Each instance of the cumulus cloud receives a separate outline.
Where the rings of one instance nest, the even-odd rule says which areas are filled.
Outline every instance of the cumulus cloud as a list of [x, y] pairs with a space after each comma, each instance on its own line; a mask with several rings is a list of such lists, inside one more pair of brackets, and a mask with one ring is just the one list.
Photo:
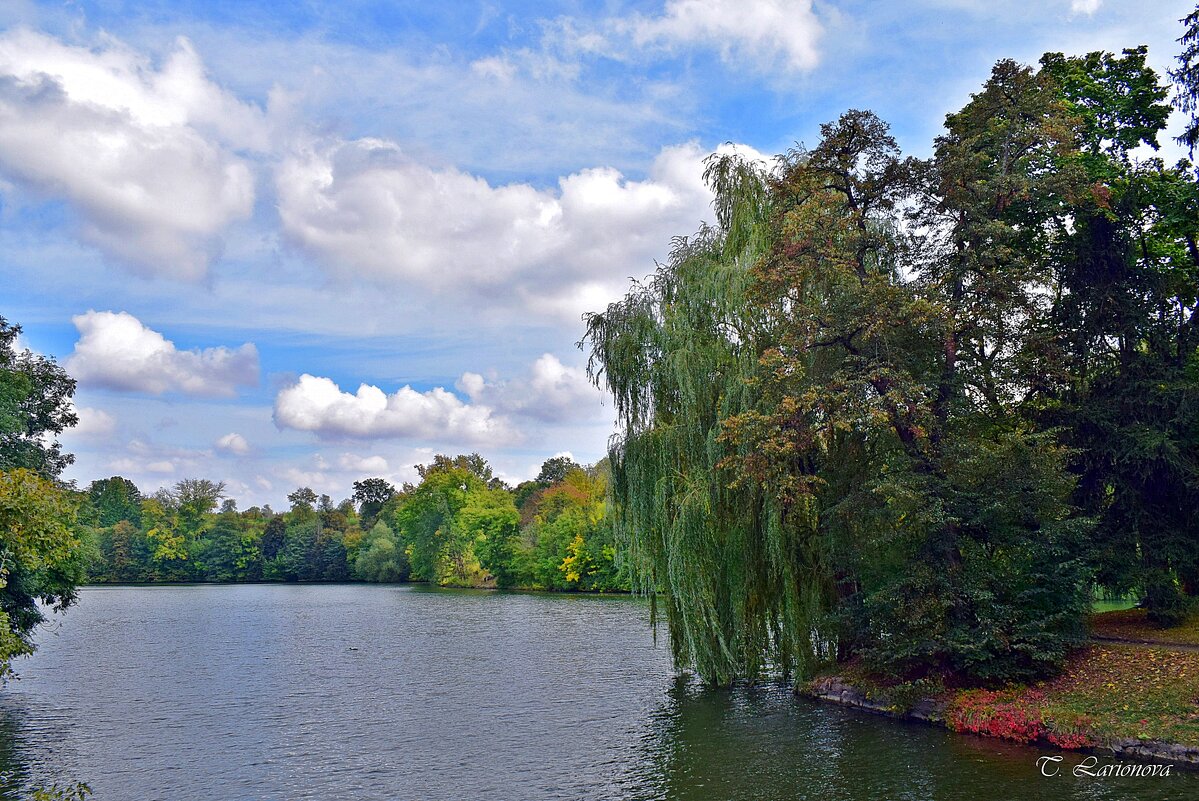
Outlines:
[[321, 436], [367, 438], [380, 437], [403, 438], [494, 445], [512, 441], [516, 433], [488, 407], [464, 403], [455, 394], [439, 387], [422, 393], [406, 385], [390, 395], [376, 386], [361, 384], [355, 394], [343, 391], [332, 379], [303, 374], [297, 383], [280, 391], [275, 400], [274, 417], [278, 427], [313, 432]]
[[0, 172], [34, 188], [45, 196], [65, 199], [78, 214], [83, 239], [143, 274], [191, 280], [201, 278], [221, 246], [220, 233], [234, 221], [250, 216], [255, 195], [252, 171], [234, 150], [266, 148], [269, 131], [262, 110], [240, 101], [210, 81], [194, 48], [182, 37], [160, 66], [111, 38], [95, 49], [70, 46], [44, 34], [18, 29], [0, 36]]
[[565, 365], [553, 354], [545, 353], [534, 362], [527, 377], [517, 380], [489, 382], [482, 375], [470, 372], [464, 373], [457, 383], [457, 388], [468, 396], [472, 403], [486, 404], [496, 409], [498, 413], [520, 415], [544, 422], [562, 422], [596, 417], [600, 410], [603, 393], [590, 382], [583, 369]]
[[235, 432], [231, 432], [222, 436], [216, 441], [215, 445], [218, 451], [237, 456], [246, 455], [250, 450], [249, 442], [240, 434]]
[[1071, 5], [1071, 12], [1077, 14], [1093, 15], [1099, 8], [1102, 4], [1102, 0], [1072, 0]]
[[[423, 393], [406, 386], [389, 395], [377, 386], [362, 384], [354, 394], [344, 391], [331, 379], [304, 374], [296, 383], [277, 393], [274, 414], [278, 427], [313, 432], [321, 436], [362, 438], [385, 437], [452, 443], [499, 445], [518, 441], [521, 418], [546, 423], [557, 423], [594, 419], [602, 408], [602, 393], [589, 382], [583, 369], [565, 365], [554, 355], [546, 352], [535, 361], [525, 375], [509, 379], [487, 378], [476, 372], [465, 372], [454, 385], [467, 401], [440, 386]], [[389, 463], [380, 456], [361, 457], [343, 453], [337, 463], [345, 470], [385, 472]]]
[[380, 277], [417, 281], [429, 285], [469, 278], [498, 283], [526, 262], [540, 260], [553, 245], [556, 218], [562, 214], [553, 197], [524, 184], [493, 188], [484, 180], [452, 169], [434, 170], [406, 159], [395, 144], [373, 138], [309, 149], [283, 162], [276, 179], [283, 230], [296, 242], [336, 268], [346, 267]]
[[286, 158], [275, 174], [282, 228], [288, 239], [335, 271], [428, 288], [481, 293], [498, 300], [498, 293], [512, 293], [533, 311], [577, 316], [581, 302], [607, 301], [631, 276], [647, 273], [675, 235], [694, 230], [710, 213], [711, 194], [701, 179], [706, 151], [694, 143], [662, 149], [644, 180], [631, 180], [615, 169], [596, 167], [561, 178], [555, 191], [518, 183], [498, 186], [456, 169], [434, 169], [407, 158], [397, 145], [377, 138], [312, 145]]
[[247, 343], [235, 349], [223, 347], [189, 350], [180, 350], [160, 333], [145, 326], [135, 317], [125, 312], [89, 311], [72, 319], [81, 336], [65, 364], [67, 371], [83, 384], [119, 390], [157, 394], [171, 392], [207, 396], [233, 396], [238, 386], [250, 386], [257, 383], [259, 372], [258, 354], [254, 344]]

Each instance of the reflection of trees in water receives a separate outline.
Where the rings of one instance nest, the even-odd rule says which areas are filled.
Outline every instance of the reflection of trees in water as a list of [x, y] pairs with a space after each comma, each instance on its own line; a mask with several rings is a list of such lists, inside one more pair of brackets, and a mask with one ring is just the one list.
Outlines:
[[22, 787], [27, 786], [30, 780], [30, 770], [23, 753], [24, 749], [20, 724], [17, 718], [18, 713], [5, 710], [0, 712], [0, 801], [16, 801], [19, 797], [19, 792]]
[[691, 681], [679, 680], [669, 693], [670, 701], [658, 716], [665, 726], [662, 736], [661, 774], [665, 779], [665, 798], [692, 801], [730, 801], [736, 799], [767, 801], [773, 799], [832, 798], [831, 790], [843, 784], [838, 774], [842, 744], [838, 729], [813, 725], [806, 705], [794, 701], [785, 686], [765, 685], [724, 690], [708, 690]]
[[957, 801], [968, 797], [999, 801], [1051, 798], [1075, 801], [1113, 801], [1132, 798], [1156, 801], [1186, 797], [1199, 799], [1199, 775], [1175, 775], [1166, 780], [1134, 779], [1121, 780], [1079, 779], [1066, 775], [1082, 756], [1067, 755], [1061, 777], [1042, 777], [1035, 761], [1045, 751], [989, 739], [954, 734], [937, 728], [793, 698], [787, 688], [774, 685], [708, 691], [694, 683], [679, 679], [669, 693], [669, 700], [654, 714], [655, 726], [645, 745], [651, 750], [643, 770], [662, 778], [648, 798], [688, 801], [859, 801], [873, 798], [894, 801]]
[[84, 779], [78, 773], [79, 757], [69, 745], [71, 721], [64, 717], [62, 709], [52, 706], [28, 705], [13, 698], [11, 687], [0, 689], [0, 693], [9, 693], [0, 709], [0, 801], [17, 801], [28, 798], [33, 788], [68, 787]]

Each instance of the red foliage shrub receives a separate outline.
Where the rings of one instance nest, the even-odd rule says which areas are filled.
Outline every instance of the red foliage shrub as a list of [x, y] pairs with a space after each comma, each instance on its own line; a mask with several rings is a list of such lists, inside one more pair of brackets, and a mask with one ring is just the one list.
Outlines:
[[1094, 744], [1088, 735], [1082, 732], [1068, 732], [1064, 733], [1052, 732], [1048, 732], [1047, 739], [1054, 745], [1067, 750], [1075, 750], [1085, 748]]
[[1008, 694], [983, 690], [973, 690], [960, 693], [951, 703], [946, 712], [946, 720], [950, 728], [959, 732], [968, 732], [1005, 739], [1022, 743], [1029, 743], [1048, 735], [1048, 730], [1042, 718], [1040, 710], [1028, 704], [1035, 691], [1027, 692], [1022, 698], [1014, 699]]
[[1024, 743], [1029, 743], [1043, 739], [1060, 748], [1074, 750], [1095, 745], [1088, 731], [1090, 720], [1084, 717], [1077, 720], [1071, 731], [1057, 731], [1043, 719], [1041, 704], [1045, 699], [1044, 691], [1029, 688], [1020, 692], [976, 690], [961, 692], [951, 702], [946, 710], [946, 722], [953, 731], [974, 733]]

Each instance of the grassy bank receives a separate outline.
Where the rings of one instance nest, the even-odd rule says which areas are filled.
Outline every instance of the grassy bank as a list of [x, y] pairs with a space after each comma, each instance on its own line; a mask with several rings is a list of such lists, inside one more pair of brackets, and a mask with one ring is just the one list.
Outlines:
[[822, 675], [802, 689], [805, 694], [893, 714], [919, 717], [952, 729], [1024, 743], [1042, 743], [1066, 749], [1109, 749], [1190, 761], [1189, 748], [1199, 749], [1199, 650], [1186, 649], [1199, 643], [1199, 617], [1175, 629], [1157, 629], [1146, 621], [1141, 610], [1125, 610], [1092, 616], [1092, 630], [1096, 636], [1117, 638], [1126, 642], [1095, 642], [1072, 654], [1060, 676], [1030, 685], [1015, 684], [997, 689], [935, 689], [931, 686], [886, 685], [854, 664], [837, 666], [836, 676]]
[[1073, 654], [1061, 676], [1033, 685], [1016, 685], [998, 690], [964, 690], [946, 693], [944, 718], [950, 728], [1025, 742], [1043, 740], [1065, 749], [1107, 745], [1118, 740], [1131, 739], [1199, 746], [1199, 653], [1179, 651], [1159, 646], [1094, 644]]

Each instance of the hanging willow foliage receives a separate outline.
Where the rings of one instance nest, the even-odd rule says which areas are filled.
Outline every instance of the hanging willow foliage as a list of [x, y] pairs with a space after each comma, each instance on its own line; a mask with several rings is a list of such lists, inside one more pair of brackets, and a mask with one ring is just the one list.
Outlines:
[[705, 176], [714, 191], [718, 228], [704, 228], [693, 238], [676, 240], [669, 261], [604, 312], [589, 315], [583, 344], [590, 347], [589, 372], [613, 394], [621, 430], [610, 446], [615, 519], [639, 590], [664, 604], [676, 666], [693, 668], [710, 683], [726, 684], [739, 677], [756, 678], [771, 669], [804, 676], [816, 662], [817, 627], [827, 604], [831, 583], [817, 535], [816, 518], [810, 497], [785, 505], [769, 485], [734, 481], [723, 465], [735, 448], [722, 438], [722, 421], [756, 409], [760, 395], [753, 380], [763, 351], [772, 346], [770, 329], [746, 301], [753, 266], [771, 249], [768, 174], [762, 166], [729, 154], [710, 158]]

